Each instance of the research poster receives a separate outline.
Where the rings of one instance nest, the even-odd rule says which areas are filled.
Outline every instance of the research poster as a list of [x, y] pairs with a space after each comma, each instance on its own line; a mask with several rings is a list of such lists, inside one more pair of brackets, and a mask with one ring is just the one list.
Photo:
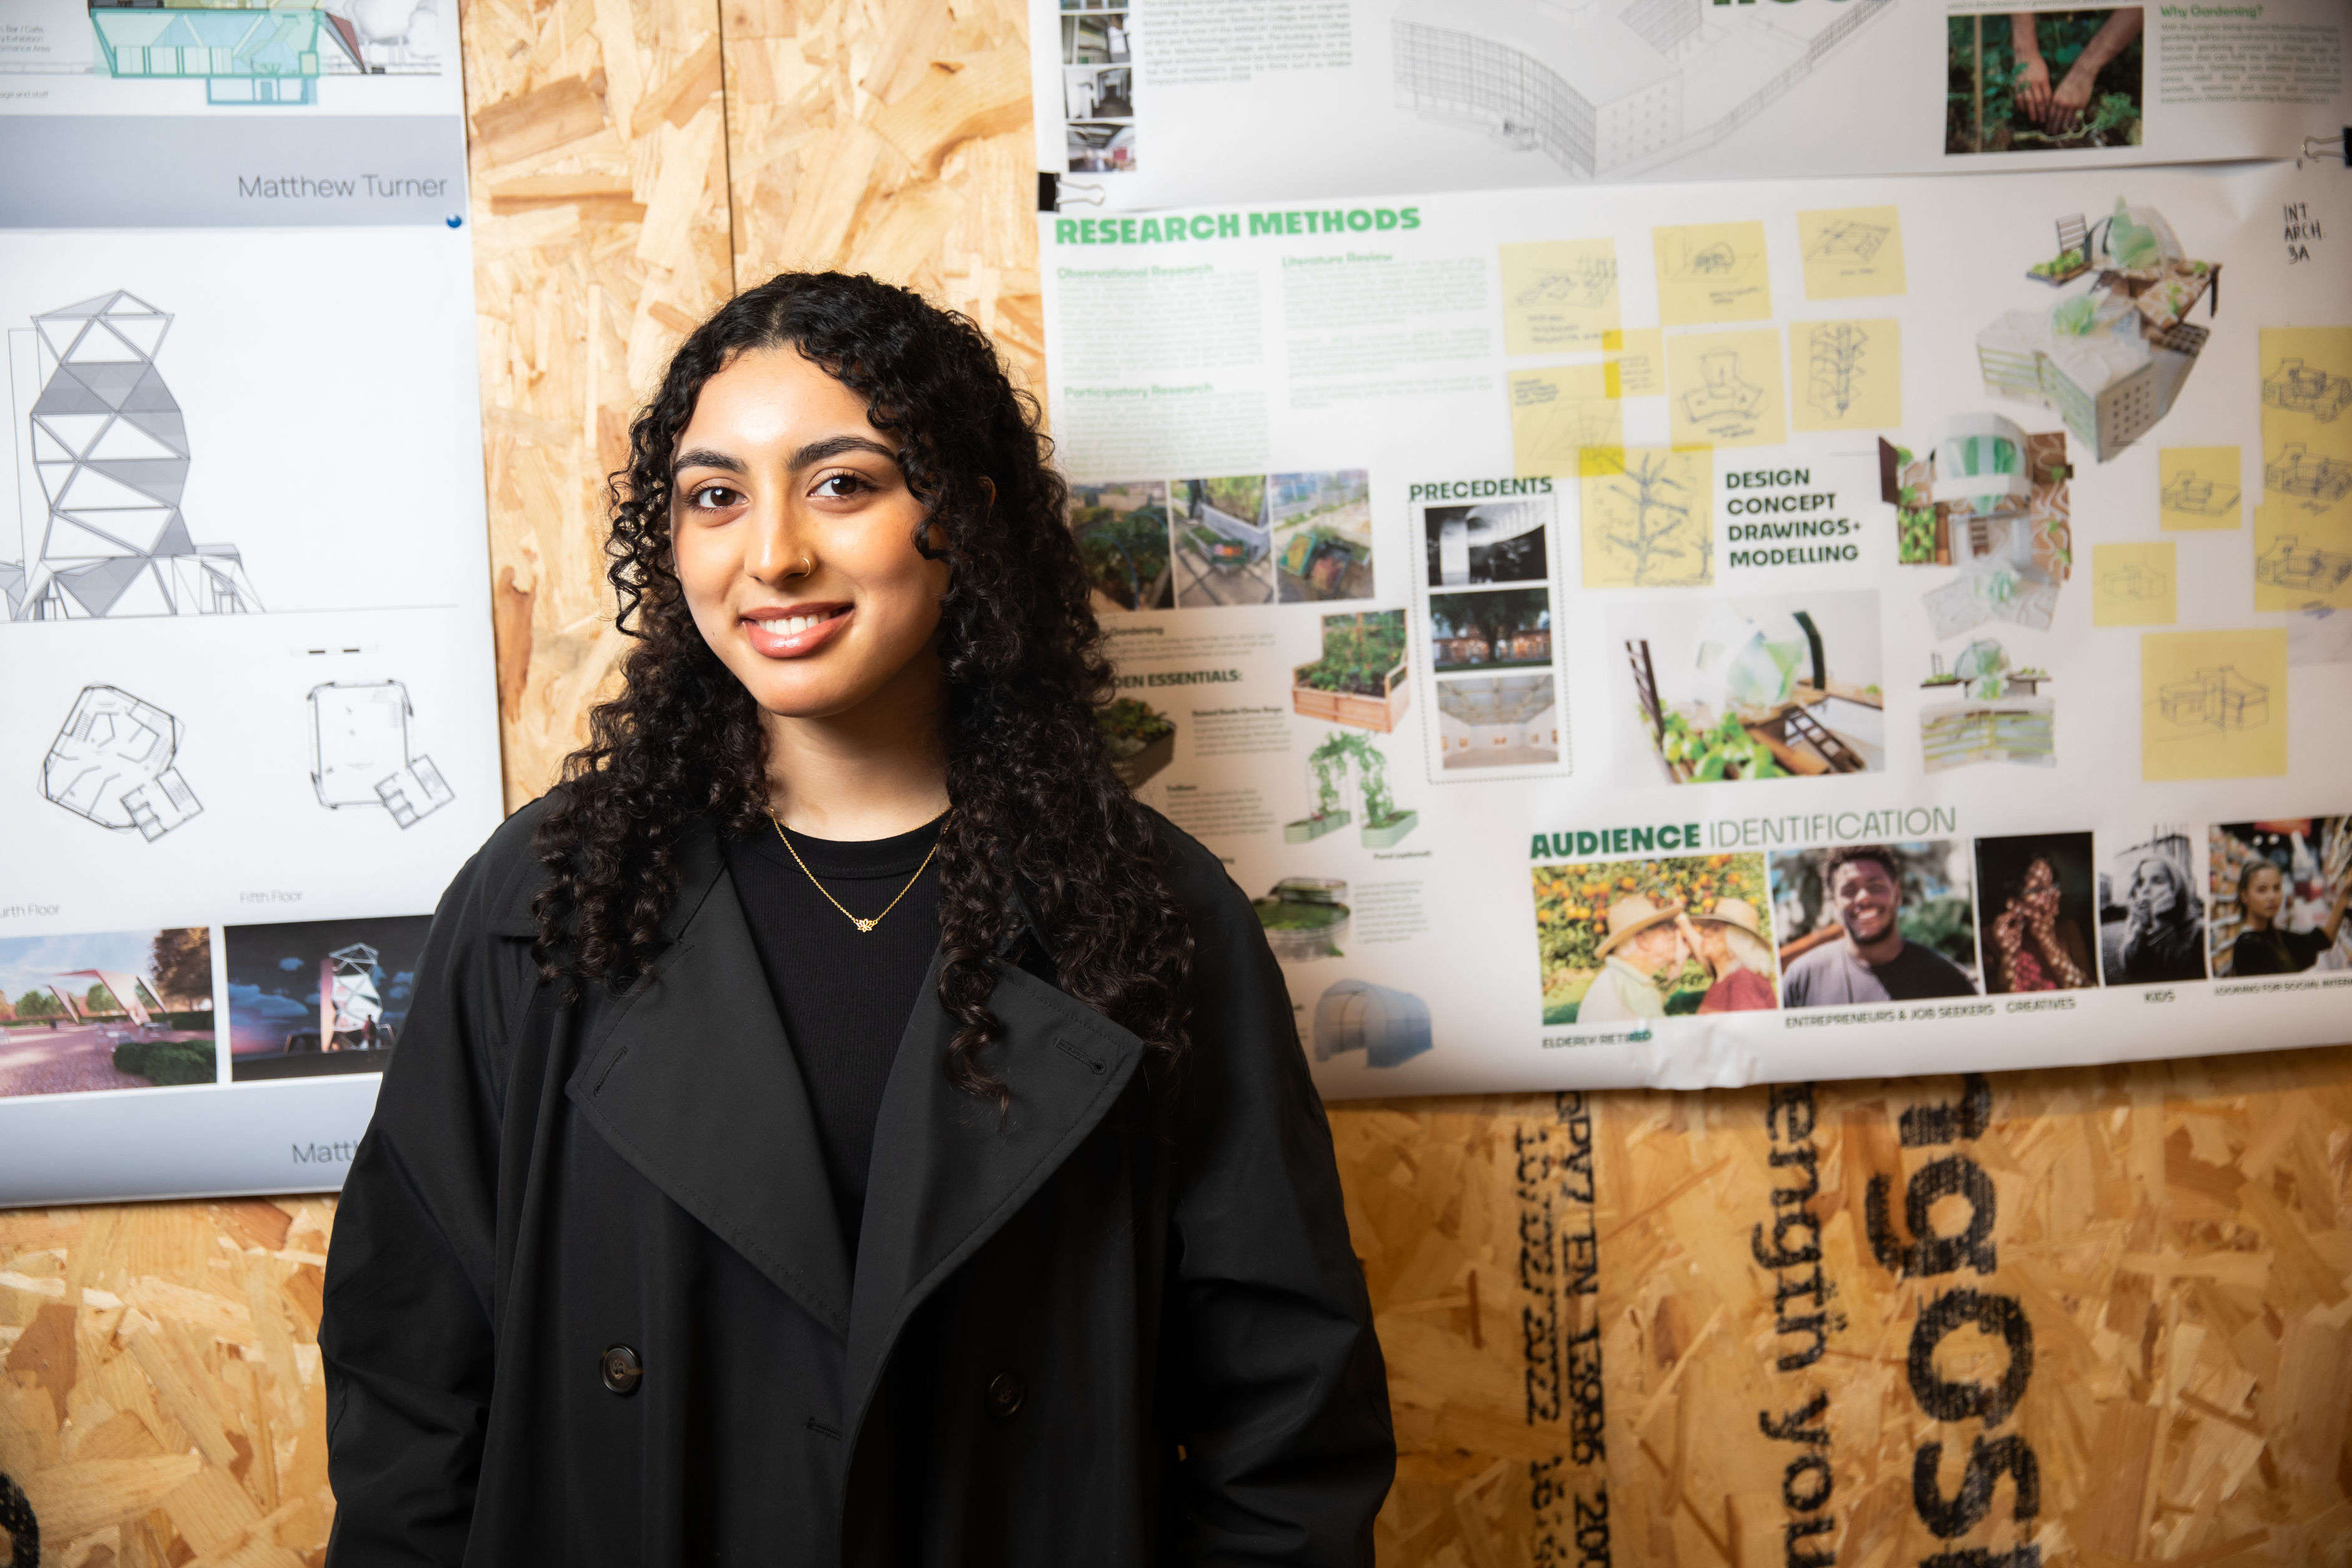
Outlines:
[[2345, 9], [2336, 0], [2062, 6], [1914, 0], [1030, 0], [1038, 169], [1060, 175], [1059, 203], [1072, 214], [1325, 196], [1666, 181], [2005, 172], [2292, 156], [2305, 134], [2334, 134], [2347, 120]]
[[2049, 1065], [2338, 1041], [2352, 984], [2352, 184], [2340, 165], [2271, 165], [1375, 195], [1039, 217], [1054, 430], [1121, 689], [1105, 723], [1140, 795], [1213, 848], [1251, 898], [1285, 973], [1318, 1083], [1331, 1096], [1756, 1081]]
[[114, 7], [22, 0], [0, 31], [0, 324], [6, 342], [5, 431], [0, 447], [0, 1205], [338, 1186], [405, 1021], [425, 922], [446, 880], [500, 818], [461, 84], [447, 0], [293, 9]]

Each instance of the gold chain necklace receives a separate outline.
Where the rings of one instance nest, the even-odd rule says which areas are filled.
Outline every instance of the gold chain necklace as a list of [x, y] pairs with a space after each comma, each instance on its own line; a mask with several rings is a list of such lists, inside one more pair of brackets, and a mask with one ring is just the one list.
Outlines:
[[870, 920], [856, 916], [838, 901], [806, 866], [777, 817], [771, 812], [771, 819], [788, 852], [824, 898], [853, 923], [860, 932], [871, 932], [914, 886], [935, 856], [939, 846], [937, 838], [911, 879], [880, 912]]

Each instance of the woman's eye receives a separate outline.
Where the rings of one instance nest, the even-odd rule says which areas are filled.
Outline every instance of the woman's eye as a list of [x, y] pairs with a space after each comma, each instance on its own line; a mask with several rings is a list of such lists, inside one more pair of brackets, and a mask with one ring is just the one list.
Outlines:
[[825, 476], [818, 480], [815, 487], [815, 493], [828, 499], [847, 499], [868, 488], [867, 482], [863, 477], [853, 472], [842, 472]]
[[688, 505], [698, 510], [724, 510], [735, 504], [740, 499], [736, 491], [723, 485], [709, 484], [695, 488], [688, 496]]

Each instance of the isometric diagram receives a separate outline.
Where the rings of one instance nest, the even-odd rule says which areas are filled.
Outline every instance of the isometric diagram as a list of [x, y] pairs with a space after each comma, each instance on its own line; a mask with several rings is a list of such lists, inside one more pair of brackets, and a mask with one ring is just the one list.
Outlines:
[[2185, 318], [2201, 298], [2216, 312], [2221, 264], [2188, 258], [2161, 214], [2118, 200], [2113, 215], [2089, 225], [2077, 214], [2059, 220], [2059, 261], [2096, 275], [2084, 292], [2071, 293], [2048, 309], [2009, 311], [1976, 334], [1980, 374], [1988, 394], [2053, 408], [2102, 464], [2145, 435], [2168, 415], [2209, 337], [2207, 329], [2189, 325]]
[[2313, 458], [2303, 443], [2289, 443], [2265, 468], [2265, 484], [2270, 490], [2320, 503], [2333, 503], [2352, 492], [2352, 465], [2333, 458]]
[[41, 787], [44, 797], [99, 826], [118, 832], [135, 832], [151, 843], [200, 813], [202, 806], [173, 764], [183, 729], [175, 716], [110, 684], [84, 687], [43, 762]]
[[0, 562], [0, 588], [13, 620], [255, 612], [262, 608], [234, 544], [195, 542], [180, 508], [191, 465], [185, 417], [154, 363], [174, 317], [120, 289], [35, 316], [33, 330], [10, 331], [10, 378], [28, 416], [18, 429], [20, 549], [14, 563]]
[[1875, 256], [1892, 231], [1888, 226], [1843, 219], [1834, 219], [1822, 224], [1805, 250], [1806, 259], [1815, 261], [1866, 262]]
[[1853, 323], [1836, 323], [1815, 329], [1809, 337], [1807, 401], [1812, 406], [1831, 417], [1843, 416], [1860, 396], [1863, 374], [1861, 362], [1870, 342], [1869, 334]]
[[2300, 357], [2284, 357], [2277, 370], [2262, 383], [2262, 400], [2266, 406], [2308, 415], [2322, 422], [2331, 421], [2352, 406], [2352, 380], [2306, 366]]
[[2245, 678], [2233, 666], [2199, 667], [2190, 679], [2161, 684], [2158, 700], [2165, 719], [2177, 725], [2207, 728], [2222, 732], [2257, 728], [2268, 724], [2270, 687]]
[[1700, 355], [1703, 384], [1684, 394], [1680, 401], [1685, 418], [1698, 426], [1739, 425], [1755, 417], [1763, 408], [1769, 396], [1764, 388], [1741, 378], [1741, 358], [1736, 350], [1718, 350]]
[[2236, 485], [2225, 479], [2207, 479], [2192, 468], [2179, 471], [2159, 494], [2165, 510], [2208, 518], [2230, 515], [2237, 507], [2241, 494]]
[[2275, 539], [2269, 549], [2255, 558], [2254, 574], [2257, 582], [2277, 588], [2324, 594], [2331, 592], [2352, 576], [2352, 555], [2324, 550], [2301, 542], [2296, 536], [2287, 535]]
[[455, 795], [429, 758], [409, 751], [408, 725], [413, 713], [406, 688], [398, 679], [362, 683], [329, 682], [314, 687], [308, 697], [311, 735], [311, 780], [320, 804], [332, 810], [354, 806], [383, 807], [404, 830], [450, 802]]
[[317, 0], [88, 0], [99, 71], [116, 79], [203, 79], [208, 102], [217, 105], [315, 105], [320, 77], [437, 74], [442, 43], [438, 0], [361, 0], [352, 4], [322, 4]]

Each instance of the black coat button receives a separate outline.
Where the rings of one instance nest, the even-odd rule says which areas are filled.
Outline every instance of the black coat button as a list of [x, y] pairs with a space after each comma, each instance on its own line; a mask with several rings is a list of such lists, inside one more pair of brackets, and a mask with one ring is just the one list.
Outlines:
[[1025, 1384], [1017, 1374], [1007, 1372], [997, 1374], [988, 1384], [985, 1395], [985, 1405], [990, 1416], [999, 1420], [1007, 1420], [1013, 1416], [1021, 1407], [1025, 1396]]
[[643, 1366], [638, 1353], [627, 1345], [616, 1344], [607, 1348], [600, 1358], [600, 1372], [604, 1387], [617, 1394], [627, 1395], [635, 1390], [643, 1376]]

